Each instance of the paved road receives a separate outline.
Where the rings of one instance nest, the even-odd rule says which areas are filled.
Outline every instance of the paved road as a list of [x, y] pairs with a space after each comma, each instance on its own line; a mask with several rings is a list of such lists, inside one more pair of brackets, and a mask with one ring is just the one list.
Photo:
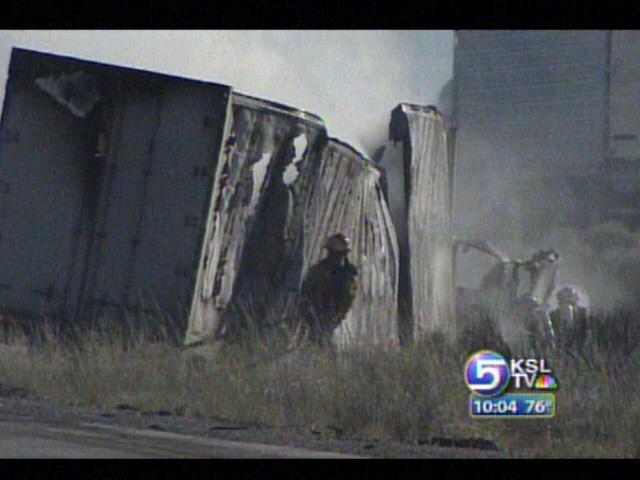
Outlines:
[[363, 458], [329, 452], [320, 452], [311, 450], [198, 437], [151, 430], [143, 430], [87, 423], [69, 426], [51, 423], [39, 423], [31, 422], [0, 422], [0, 458], [149, 458]]

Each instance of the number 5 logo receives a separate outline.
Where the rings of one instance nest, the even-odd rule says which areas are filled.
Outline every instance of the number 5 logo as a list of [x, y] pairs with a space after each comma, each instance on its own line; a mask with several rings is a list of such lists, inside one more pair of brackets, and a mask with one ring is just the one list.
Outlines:
[[508, 385], [510, 376], [507, 362], [502, 355], [492, 351], [481, 351], [472, 356], [468, 361], [465, 368], [465, 381], [469, 389], [476, 394], [486, 396], [492, 396], [500, 394]]

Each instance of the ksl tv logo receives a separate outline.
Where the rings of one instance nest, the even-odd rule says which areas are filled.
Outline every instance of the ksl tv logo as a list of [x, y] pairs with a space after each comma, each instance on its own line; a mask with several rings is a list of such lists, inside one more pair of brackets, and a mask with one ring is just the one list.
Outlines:
[[527, 388], [534, 390], [552, 390], [557, 388], [557, 383], [546, 363], [545, 359], [530, 358], [526, 359], [512, 359], [508, 361], [499, 353], [489, 350], [482, 350], [471, 356], [466, 364], [464, 374], [465, 383], [472, 392], [481, 396], [496, 396], [502, 394], [512, 380], [514, 388], [519, 389]]

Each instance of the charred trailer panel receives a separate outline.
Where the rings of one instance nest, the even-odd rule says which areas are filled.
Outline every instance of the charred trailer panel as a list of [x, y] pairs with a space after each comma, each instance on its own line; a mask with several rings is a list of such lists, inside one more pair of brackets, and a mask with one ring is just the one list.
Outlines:
[[212, 192], [230, 100], [230, 87], [14, 48], [12, 55], [1, 127], [0, 180], [4, 193], [0, 201], [0, 259], [0, 309], [30, 316], [50, 315], [78, 323], [99, 316], [122, 319], [124, 314], [147, 312], [184, 320], [191, 300]]
[[226, 338], [252, 328], [268, 330], [268, 319], [281, 316], [298, 288], [301, 265], [302, 237], [305, 202], [317, 173], [320, 158], [319, 153], [327, 142], [326, 129], [321, 119], [313, 114], [250, 96], [233, 93], [233, 110], [225, 140], [223, 156], [216, 173], [213, 197], [207, 219], [205, 242], [197, 272], [197, 279], [185, 342], [188, 346], [205, 340]]
[[336, 140], [329, 140], [322, 120], [314, 115], [271, 102], [234, 93], [232, 126], [226, 141], [223, 159], [218, 168], [214, 197], [208, 219], [205, 248], [202, 255], [185, 344], [193, 344], [207, 340], [225, 340], [247, 333], [268, 336], [281, 326], [295, 327], [296, 307], [305, 273], [310, 266], [323, 256], [322, 245], [327, 236], [340, 232], [352, 237], [353, 251], [350, 257], [359, 268], [359, 292], [349, 317], [335, 334], [338, 346], [358, 344], [397, 344], [396, 305], [397, 273], [397, 249], [395, 232], [379, 184], [379, 173], [364, 157], [349, 146]]
[[403, 182], [402, 207], [394, 219], [397, 229], [404, 233], [399, 240], [400, 254], [399, 289], [399, 319], [404, 336], [403, 341], [418, 340], [428, 334], [437, 333], [452, 341], [457, 338], [454, 310], [453, 260], [451, 229], [452, 201], [452, 156], [447, 153], [452, 143], [448, 141], [444, 119], [435, 107], [414, 105], [402, 103], [393, 110], [390, 125], [390, 138], [394, 143], [401, 142], [403, 147], [402, 167]]
[[331, 138], [323, 152], [320, 170], [306, 208], [304, 222], [304, 255], [301, 281], [309, 267], [323, 257], [322, 245], [327, 237], [336, 233], [342, 233], [350, 237], [352, 248], [348, 258], [358, 269], [358, 288], [354, 303], [346, 318], [334, 333], [334, 341], [338, 348], [357, 346], [394, 347], [399, 344], [397, 295], [399, 266], [397, 236], [382, 188], [380, 171], [365, 157], [347, 144]]

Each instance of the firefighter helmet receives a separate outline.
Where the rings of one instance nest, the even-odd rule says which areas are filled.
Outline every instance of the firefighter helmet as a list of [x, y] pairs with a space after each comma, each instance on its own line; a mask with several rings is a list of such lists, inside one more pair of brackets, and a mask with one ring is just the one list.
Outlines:
[[324, 244], [324, 246], [327, 250], [339, 253], [346, 253], [350, 251], [350, 242], [349, 238], [344, 235], [340, 233], [328, 237]]
[[531, 294], [524, 294], [518, 299], [517, 303], [520, 308], [525, 309], [536, 309], [540, 307], [540, 303], [535, 295]]
[[579, 300], [577, 289], [573, 287], [565, 287], [557, 292], [556, 296], [559, 304], [576, 304]]

